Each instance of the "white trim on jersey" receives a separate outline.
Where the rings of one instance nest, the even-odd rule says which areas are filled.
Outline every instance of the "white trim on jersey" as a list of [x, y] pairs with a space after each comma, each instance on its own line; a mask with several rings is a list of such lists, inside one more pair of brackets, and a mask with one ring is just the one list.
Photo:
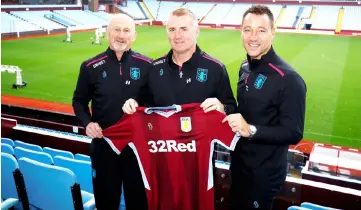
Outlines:
[[112, 150], [118, 154], [119, 155], [121, 153], [115, 146], [109, 138], [105, 137], [104, 138], [106, 142], [107, 140], [107, 143], [111, 146]]
[[[153, 107], [147, 108], [143, 111], [147, 114], [156, 113], [162, 116], [167, 118], [171, 116], [176, 113], [180, 112], [182, 109], [180, 105], [172, 105], [174, 106], [164, 107]], [[174, 110], [165, 112], [161, 110], [168, 109], [172, 109], [172, 108], [176, 110]]]
[[[147, 179], [145, 173], [144, 169], [140, 160], [140, 158], [136, 148], [133, 142], [128, 143], [128, 144], [132, 150], [133, 150], [135, 155], [136, 155], [140, 170], [141, 170], [142, 177], [144, 185], [146, 189], [150, 190], [150, 187]], [[121, 153], [115, 146], [109, 138], [105, 137], [104, 136], [105, 141], [109, 144], [113, 151], [117, 153], [119, 155]]]
[[217, 139], [215, 139], [211, 141], [210, 150], [209, 164], [208, 175], [208, 181], [207, 190], [209, 190], [214, 186], [213, 177], [213, 168], [212, 161], [214, 149], [214, 143], [217, 143], [221, 145], [229, 150], [234, 150], [236, 145], [240, 138], [240, 134], [237, 132], [234, 136], [231, 142], [230, 147], [226, 146], [223, 142]]
[[131, 147], [134, 152], [135, 156], [136, 155], [139, 166], [141, 172], [144, 185], [145, 188], [149, 190], [150, 190], [150, 187], [146, 176], [145, 173], [144, 169], [140, 160], [140, 158], [136, 148], [134, 144], [132, 143], [127, 144]]

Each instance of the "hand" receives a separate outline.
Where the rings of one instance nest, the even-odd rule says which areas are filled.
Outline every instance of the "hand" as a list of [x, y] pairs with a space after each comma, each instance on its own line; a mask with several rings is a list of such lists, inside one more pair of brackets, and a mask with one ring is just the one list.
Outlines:
[[102, 130], [98, 123], [93, 122], [89, 123], [86, 127], [86, 135], [92, 138], [101, 138], [103, 137]]
[[238, 113], [239, 114], [231, 114], [225, 117], [222, 121], [222, 123], [227, 122], [231, 128], [234, 133], [239, 132], [242, 137], [249, 137], [250, 135], [249, 129], [249, 125], [244, 119], [242, 115]]
[[224, 105], [216, 98], [208, 98], [200, 105], [203, 109], [205, 113], [215, 110], [219, 111], [220, 112], [225, 114]]
[[139, 106], [137, 102], [136, 100], [135, 102], [135, 100], [131, 98], [127, 100], [124, 104], [122, 108], [123, 112], [127, 114], [132, 114], [136, 112], [136, 108]]

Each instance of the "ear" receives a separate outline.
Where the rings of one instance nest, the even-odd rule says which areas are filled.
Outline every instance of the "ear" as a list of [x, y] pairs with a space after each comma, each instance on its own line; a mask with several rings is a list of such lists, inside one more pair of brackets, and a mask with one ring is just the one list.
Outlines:
[[132, 42], [134, 42], [136, 39], [137, 34], [135, 30], [132, 38]]
[[200, 28], [197, 24], [196, 29], [196, 38], [199, 36], [200, 32]]
[[106, 37], [109, 41], [110, 31], [109, 26], [108, 28], [107, 26], [106, 35]]
[[271, 29], [272, 39], [273, 40], [275, 36], [276, 28], [274, 27]]

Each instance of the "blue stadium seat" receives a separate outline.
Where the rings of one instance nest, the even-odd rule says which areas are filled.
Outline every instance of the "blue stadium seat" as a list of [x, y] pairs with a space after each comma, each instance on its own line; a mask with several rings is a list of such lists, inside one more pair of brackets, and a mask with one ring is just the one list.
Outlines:
[[310, 210], [310, 209], [298, 206], [292, 206], [287, 209], [288, 210]]
[[73, 172], [68, 169], [56, 166], [44, 164], [27, 158], [20, 158], [18, 161], [20, 170], [23, 174], [26, 190], [28, 194], [28, 198], [30, 205], [40, 209], [63, 210], [71, 210], [83, 207], [84, 210], [95, 210], [95, 201], [93, 195], [84, 191], [81, 191], [79, 186], [76, 182], [76, 178]]
[[19, 203], [19, 199], [17, 191], [14, 176], [13, 172], [14, 173], [19, 168], [18, 164], [14, 156], [11, 155], [6, 153], [2, 153], [1, 156], [1, 197], [2, 201], [3, 199], [5, 200], [1, 202], [1, 209], [8, 209], [15, 206], [15, 205]]
[[42, 152], [35, 151], [19, 147], [15, 147], [14, 154], [15, 152], [15, 156], [18, 160], [23, 157], [26, 157], [39, 162], [47, 164], [53, 164], [53, 160], [49, 154]]
[[74, 159], [74, 155], [70, 152], [68, 151], [55, 149], [47, 147], [44, 147], [43, 149], [43, 153], [44, 152], [48, 154], [52, 156], [51, 157], [54, 159], [55, 156], [60, 156], [67, 157], [73, 159]]
[[307, 202], [303, 202], [301, 205], [301, 207], [307, 208], [313, 210], [339, 210], [337, 209], [328, 207], [315, 204]]
[[81, 154], [75, 154], [75, 159], [80, 160], [88, 161], [91, 162], [91, 160], [90, 156], [85, 155]]
[[43, 152], [42, 146], [41, 148], [40, 146], [33, 144], [27, 143], [17, 140], [13, 143], [15, 143], [15, 147], [20, 147], [32, 150], [34, 151]]
[[54, 165], [70, 169], [75, 175], [77, 180], [80, 185], [81, 190], [83, 190], [93, 194], [92, 175], [92, 170], [91, 163], [88, 161], [77, 160], [60, 156], [56, 156], [54, 159]]
[[13, 147], [8, 144], [2, 143], [1, 144], [1, 153], [5, 153], [9, 154], [14, 155], [14, 151]]
[[1, 143], [9, 144], [10, 146], [14, 147], [14, 145], [15, 145], [13, 140], [9, 138], [1, 138]]

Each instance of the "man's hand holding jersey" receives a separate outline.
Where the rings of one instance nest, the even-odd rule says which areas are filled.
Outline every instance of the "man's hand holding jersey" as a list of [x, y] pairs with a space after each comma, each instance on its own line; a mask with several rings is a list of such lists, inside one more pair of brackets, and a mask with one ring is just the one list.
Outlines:
[[137, 101], [131, 98], [127, 100], [124, 104], [122, 108], [123, 112], [127, 114], [131, 114], [130, 115], [136, 112], [136, 108], [139, 106]]
[[216, 98], [208, 98], [200, 105], [203, 109], [205, 113], [216, 110], [222, 113], [225, 113], [224, 105]]
[[86, 135], [92, 138], [102, 138], [103, 136], [102, 129], [99, 125], [99, 124], [94, 122], [90, 122], [86, 127]]
[[250, 131], [250, 126], [245, 120], [241, 114], [237, 113], [238, 114], [231, 114], [224, 118], [222, 122], [228, 122], [228, 123], [234, 133], [239, 132], [242, 137], [249, 137], [251, 136]]

